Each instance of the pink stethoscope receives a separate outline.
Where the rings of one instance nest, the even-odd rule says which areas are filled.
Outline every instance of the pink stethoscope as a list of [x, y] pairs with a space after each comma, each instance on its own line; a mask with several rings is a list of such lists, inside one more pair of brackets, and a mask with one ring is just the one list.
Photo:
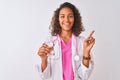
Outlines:
[[[78, 41], [76, 36], [74, 36], [76, 41], [76, 53], [74, 57], [74, 60], [77, 61], [78, 61], [80, 57], [79, 58], [78, 51]], [[60, 41], [59, 41], [58, 37], [59, 39], [59, 35], [57, 35], [57, 38], [53, 39], [52, 42], [54, 45], [55, 41], [57, 41], [58, 39], [59, 42], [59, 47], [60, 45]], [[55, 54], [55, 53], [54, 52], [54, 54]]]

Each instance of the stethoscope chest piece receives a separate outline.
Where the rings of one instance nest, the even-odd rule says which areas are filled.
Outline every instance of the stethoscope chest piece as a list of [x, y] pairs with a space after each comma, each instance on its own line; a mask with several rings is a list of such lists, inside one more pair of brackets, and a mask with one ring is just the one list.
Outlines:
[[77, 55], [75, 55], [74, 58], [75, 61], [78, 61], [79, 60], [79, 56]]

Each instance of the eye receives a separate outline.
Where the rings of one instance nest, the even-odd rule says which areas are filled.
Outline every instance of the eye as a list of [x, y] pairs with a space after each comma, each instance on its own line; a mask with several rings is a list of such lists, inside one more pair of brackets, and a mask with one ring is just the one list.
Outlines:
[[75, 16], [71, 15], [68, 17], [72, 18]]
[[60, 18], [64, 18], [64, 16], [60, 16]]

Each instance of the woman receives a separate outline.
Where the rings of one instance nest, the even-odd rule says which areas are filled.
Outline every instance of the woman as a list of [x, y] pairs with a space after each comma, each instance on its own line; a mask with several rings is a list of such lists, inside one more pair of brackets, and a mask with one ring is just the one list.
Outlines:
[[[95, 40], [92, 36], [92, 35], [94, 32], [93, 30], [86, 39], [79, 34], [83, 31], [84, 31], [84, 29], [82, 23], [80, 14], [77, 8], [72, 4], [68, 2], [64, 2], [66, 3], [61, 4], [59, 8], [55, 11], [52, 19], [50, 28], [51, 32], [51, 36], [52, 35], [49, 40], [53, 43], [53, 46], [49, 46], [47, 43], [43, 43], [39, 49], [38, 51], [38, 55], [39, 55], [41, 60], [38, 68], [40, 75], [41, 79], [44, 80], [88, 80], [89, 77], [91, 73], [93, 66], [93, 60], [90, 52], [95, 42]], [[53, 52], [55, 54], [50, 54]]]

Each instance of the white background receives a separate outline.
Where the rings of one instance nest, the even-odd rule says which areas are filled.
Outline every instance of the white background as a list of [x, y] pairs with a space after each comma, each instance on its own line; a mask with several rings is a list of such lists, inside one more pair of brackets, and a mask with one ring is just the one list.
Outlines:
[[119, 73], [120, 75], [120, 58], [119, 60], [120, 52], [120, 37], [119, 39], [120, 33], [120, 1], [118, 0], [57, 0], [59, 1], [53, 0], [42, 0], [0, 0], [0, 80], [39, 80], [38, 73], [35, 72], [34, 64], [36, 63], [35, 61], [37, 60], [35, 54], [37, 54], [37, 51], [43, 39], [44, 39], [48, 32], [48, 28], [54, 11], [60, 4], [66, 1], [72, 2], [79, 9], [82, 16], [83, 23], [86, 30], [81, 34], [86, 37], [92, 30], [96, 30], [93, 36], [96, 38], [96, 43], [92, 50], [93, 50], [95, 63], [95, 67], [91, 76], [89, 80], [120, 80]]

